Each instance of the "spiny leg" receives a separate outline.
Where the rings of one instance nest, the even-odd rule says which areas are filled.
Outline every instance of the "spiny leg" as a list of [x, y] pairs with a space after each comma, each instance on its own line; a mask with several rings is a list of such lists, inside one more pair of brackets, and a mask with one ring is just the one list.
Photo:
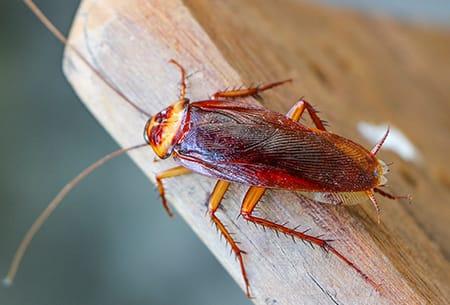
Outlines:
[[411, 195], [394, 195], [382, 190], [378, 188], [374, 188], [374, 192], [379, 194], [384, 197], [394, 200], [405, 199], [411, 201], [412, 199]]
[[380, 210], [379, 206], [375, 197], [374, 191], [372, 190], [367, 190], [366, 193], [375, 209], [377, 214], [377, 223], [379, 224], [381, 223], [381, 219]]
[[255, 203], [255, 207], [257, 202], [258, 203], [264, 194], [266, 190], [266, 188], [262, 187], [258, 187], [254, 186], [249, 188], [248, 189], [244, 197], [244, 199], [242, 203], [241, 212], [243, 208], [244, 209], [248, 209], [248, 205], [254, 203]]
[[173, 214], [171, 210], [168, 205], [167, 201], [165, 197], [165, 192], [164, 187], [162, 181], [164, 179], [183, 175], [191, 173], [191, 170], [188, 169], [182, 166], [178, 166], [163, 171], [159, 173], [156, 175], [156, 179], [158, 191], [161, 197], [163, 206], [166, 211], [170, 217], [173, 217]]
[[180, 92], [179, 101], [183, 101], [185, 99], [186, 93], [186, 73], [184, 68], [183, 67], [183, 66], [173, 59], [169, 60], [169, 62], [177, 66], [180, 71], [181, 76], [180, 87], [181, 85]]
[[[328, 241], [324, 240], [308, 235], [303, 232], [298, 232], [292, 229], [287, 228], [283, 226], [278, 225], [278, 230], [283, 230], [287, 229], [293, 234], [297, 237], [309, 241], [318, 245], [326, 250], [331, 252], [334, 254], [355, 270], [367, 281], [376, 288], [379, 286], [374, 282], [354, 264], [348, 259], [330, 245]], [[290, 109], [287, 115], [289, 117], [295, 121], [299, 120], [305, 109], [306, 109], [317, 129], [324, 131], [326, 131], [325, 123], [318, 115], [318, 113], [310, 103], [302, 98]], [[250, 211], [250, 217], [257, 202], [253, 203], [249, 201], [246, 208]], [[376, 205], [378, 213], [379, 211], [378, 206]], [[261, 219], [259, 220], [266, 221], [267, 225], [267, 220]], [[270, 223], [276, 226], [278, 224]], [[244, 201], [243, 208], [245, 204], [245, 198]], [[252, 203], [255, 206], [251, 207]]]
[[292, 81], [292, 79], [288, 79], [282, 81], [274, 82], [254, 87], [242, 88], [238, 89], [234, 89], [219, 91], [215, 93], [211, 96], [212, 99], [225, 98], [240, 98], [253, 96], [254, 97], [260, 95], [258, 94], [262, 92]]
[[218, 180], [211, 195], [209, 199], [209, 205], [208, 210], [211, 218], [214, 223], [220, 232], [225, 238], [231, 246], [232, 250], [235, 254], [239, 262], [241, 270], [242, 275], [245, 283], [247, 296], [250, 297], [249, 283], [243, 260], [242, 254], [246, 254], [238, 246], [237, 242], [235, 241], [230, 233], [220, 220], [215, 214], [225, 193], [229, 187], [230, 183], [222, 180]]
[[374, 188], [373, 190], [366, 191], [366, 193], [373, 205], [377, 213], [377, 221], [379, 225], [381, 221], [380, 210], [374, 193], [378, 193], [383, 196], [393, 200], [404, 199], [411, 201], [411, 197], [410, 195], [402, 196], [396, 196], [382, 190], [378, 188]]
[[287, 115], [288, 117], [295, 121], [298, 121], [302, 115], [305, 109], [307, 110], [311, 118], [317, 129], [324, 131], [326, 131], [325, 123], [318, 115], [318, 111], [314, 109], [314, 107], [307, 101], [302, 98], [288, 111]]
[[252, 214], [264, 191], [264, 188], [258, 188], [252, 187], [246, 194], [241, 207], [241, 214], [245, 220], [249, 221], [285, 234], [317, 245], [326, 251], [331, 252], [362, 276], [367, 282], [377, 289], [378, 289], [378, 285], [351, 261], [329, 244], [329, 240], [322, 239], [309, 235], [304, 232], [296, 231], [296, 228], [289, 228], [281, 224], [276, 223], [260, 217], [253, 216]]
[[[259, 217], [256, 217], [251, 214], [265, 192], [266, 189], [261, 187], [250, 187], [245, 196], [241, 208], [241, 215], [247, 220], [256, 224], [273, 229], [278, 232], [284, 233], [291, 236], [310, 242], [319, 246], [325, 250], [331, 252], [352, 268], [374, 287], [378, 288], [377, 284], [364, 273], [352, 262], [330, 245], [328, 241], [295, 230], [284, 226]], [[305, 109], [307, 110], [317, 128], [321, 130], [326, 130], [322, 120], [318, 117], [317, 112], [307, 101], [300, 99], [290, 110], [286, 115], [296, 122], [300, 119]]]

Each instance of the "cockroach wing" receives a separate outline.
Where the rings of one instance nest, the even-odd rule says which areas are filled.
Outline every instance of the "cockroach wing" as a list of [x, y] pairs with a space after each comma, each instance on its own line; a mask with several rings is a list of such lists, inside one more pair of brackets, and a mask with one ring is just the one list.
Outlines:
[[255, 186], [296, 190], [327, 192], [361, 191], [373, 188], [377, 182], [376, 173], [377, 162], [366, 149], [351, 141], [330, 133], [311, 129], [293, 121], [280, 114], [261, 107], [221, 107], [220, 103], [216, 108], [212, 102], [207, 105], [192, 103], [190, 111], [189, 130], [175, 148], [175, 159], [184, 166], [202, 174], [229, 181]]

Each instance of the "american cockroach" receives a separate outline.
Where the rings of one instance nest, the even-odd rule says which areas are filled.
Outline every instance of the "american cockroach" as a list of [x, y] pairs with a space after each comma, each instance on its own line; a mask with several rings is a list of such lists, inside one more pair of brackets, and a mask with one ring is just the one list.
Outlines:
[[[282, 189], [300, 192], [319, 202], [334, 204], [350, 204], [369, 199], [375, 208], [379, 219], [379, 209], [375, 196], [375, 192], [390, 199], [398, 199], [406, 196], [394, 196], [380, 189], [387, 181], [385, 176], [390, 168], [376, 156], [387, 136], [389, 129], [378, 144], [370, 151], [350, 140], [327, 131], [325, 123], [319, 117], [318, 113], [310, 103], [301, 97], [285, 116], [265, 108], [253, 99], [263, 92], [291, 81], [286, 80], [248, 88], [218, 91], [205, 100], [191, 101], [187, 98], [185, 70], [177, 61], [169, 60], [179, 69], [181, 76], [181, 87], [178, 99], [164, 110], [152, 116], [132, 102], [96, 70], [76, 48], [67, 43], [66, 39], [30, 0], [24, 1], [38, 17], [59, 40], [72, 50], [110, 87], [128, 103], [149, 118], [144, 130], [145, 143], [113, 152], [94, 163], [65, 186], [34, 223], [19, 246], [6, 279], [7, 284], [13, 280], [25, 251], [31, 240], [41, 226], [69, 191], [73, 189], [82, 179], [104, 163], [128, 151], [149, 145], [160, 159], [172, 158], [180, 165], [162, 172], [156, 175], [157, 186], [164, 207], [170, 216], [172, 213], [165, 198], [164, 179], [183, 175], [195, 172], [218, 180], [209, 198], [209, 216], [231, 247], [239, 262], [248, 297], [250, 294], [250, 286], [243, 259], [243, 251], [216, 214], [224, 195], [231, 183], [245, 184], [249, 187], [243, 199], [240, 214], [245, 220], [314, 244], [335, 255], [373, 286], [378, 286], [371, 278], [330, 244], [330, 240], [322, 239], [254, 215], [253, 211], [267, 189]], [[310, 128], [298, 122], [306, 111], [316, 127]]]

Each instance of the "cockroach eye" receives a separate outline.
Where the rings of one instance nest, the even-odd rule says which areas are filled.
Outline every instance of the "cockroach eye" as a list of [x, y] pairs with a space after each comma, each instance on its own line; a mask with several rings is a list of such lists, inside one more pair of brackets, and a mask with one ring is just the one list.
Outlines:
[[149, 119], [146, 124], [144, 129], [143, 134], [144, 139], [147, 144], [150, 144], [150, 141], [148, 136], [148, 132], [147, 132], [151, 119]]

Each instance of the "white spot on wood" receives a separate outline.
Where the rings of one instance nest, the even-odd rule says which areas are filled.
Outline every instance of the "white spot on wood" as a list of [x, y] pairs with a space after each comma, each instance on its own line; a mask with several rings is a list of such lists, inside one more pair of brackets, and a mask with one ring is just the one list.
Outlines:
[[[396, 128], [391, 126], [390, 133], [382, 147], [382, 149], [387, 149], [392, 151], [396, 153], [405, 160], [419, 162], [421, 159], [420, 155], [417, 149], [413, 144], [406, 136], [403, 132]], [[381, 124], [377, 125], [365, 122], [358, 122], [357, 127], [358, 131], [373, 145], [379, 142], [388, 128], [388, 124]]]

